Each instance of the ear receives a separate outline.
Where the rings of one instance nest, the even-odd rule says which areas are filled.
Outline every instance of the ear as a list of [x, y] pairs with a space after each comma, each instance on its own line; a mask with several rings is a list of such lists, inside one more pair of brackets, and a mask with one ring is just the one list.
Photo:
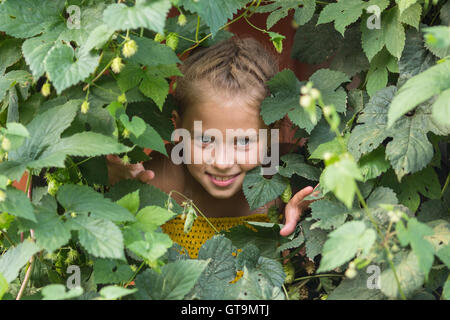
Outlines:
[[179, 114], [176, 110], [173, 110], [171, 114], [172, 114], [172, 119], [174, 123], [175, 129], [177, 128], [181, 128], [181, 118]]

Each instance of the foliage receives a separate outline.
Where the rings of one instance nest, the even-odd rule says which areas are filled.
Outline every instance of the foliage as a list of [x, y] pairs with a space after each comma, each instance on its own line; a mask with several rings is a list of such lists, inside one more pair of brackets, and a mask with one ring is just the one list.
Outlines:
[[[272, 1], [221, 0], [217, 1], [166, 0], [106, 1], [57, 0], [53, 1], [5, 0], [0, 1], [0, 224], [0, 298], [57, 299], [359, 299], [449, 299], [449, 267], [450, 261], [448, 136], [450, 132], [450, 42], [450, 1], [344, 0], [333, 2], [306, 0]], [[319, 185], [320, 194], [305, 213], [291, 237], [281, 237], [279, 223], [248, 223], [214, 236], [201, 247], [198, 259], [191, 259], [160, 227], [184, 210], [159, 189], [129, 179], [110, 186], [104, 156], [117, 153], [124, 161], [135, 163], [149, 159], [142, 149], [149, 148], [167, 156], [164, 140], [170, 140], [173, 125], [169, 118], [174, 107], [172, 76], [182, 75], [177, 67], [186, 53], [199, 46], [209, 46], [231, 36], [225, 27], [241, 19], [265, 34], [280, 54], [285, 36], [270, 29], [288, 16], [297, 28], [291, 57], [318, 67], [307, 81], [300, 81], [291, 69], [282, 70], [267, 82], [271, 94], [261, 104], [261, 117], [268, 126], [288, 115], [299, 137], [308, 137], [307, 147], [282, 156], [277, 175], [263, 177], [259, 167], [247, 174], [242, 189], [252, 210], [276, 199], [292, 186], [293, 193], [308, 185]], [[67, 290], [69, 265], [80, 267], [81, 286]], [[11, 186], [11, 180], [18, 180], [26, 173], [27, 180], [26, 194]], [[266, 13], [266, 25], [258, 27], [250, 23], [249, 16]], [[180, 16], [167, 18], [171, 8]], [[47, 184], [43, 188], [35, 183], [41, 179]], [[289, 268], [283, 268], [283, 260], [289, 260]]]

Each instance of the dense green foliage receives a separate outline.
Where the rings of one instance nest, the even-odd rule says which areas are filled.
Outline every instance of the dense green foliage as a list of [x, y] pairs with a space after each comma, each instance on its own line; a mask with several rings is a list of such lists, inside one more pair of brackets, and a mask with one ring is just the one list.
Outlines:
[[[0, 277], [0, 298], [7, 299], [194, 299], [446, 299], [450, 298], [449, 270], [450, 254], [448, 137], [450, 132], [450, 3], [446, 0], [342, 0], [335, 2], [308, 0], [271, 1], [223, 0], [146, 0], [124, 1], [76, 0], [35, 1], [31, 0], [0, 0]], [[242, 189], [252, 209], [281, 196], [289, 184], [293, 191], [320, 182], [321, 197], [310, 205], [291, 237], [279, 236], [280, 225], [275, 216], [274, 223], [252, 223], [250, 227], [240, 225], [209, 240], [201, 247], [198, 259], [192, 259], [159, 228], [176, 215], [194, 210], [189, 202], [182, 208], [157, 188], [128, 179], [110, 187], [104, 155], [117, 154], [132, 164], [149, 158], [142, 150], [147, 147], [165, 154], [164, 140], [169, 140], [173, 127], [169, 114], [176, 107], [169, 92], [171, 76], [179, 75], [180, 56], [200, 45], [206, 47], [233, 35], [226, 30], [227, 25], [255, 14], [268, 13], [266, 26], [254, 26], [269, 38], [278, 52], [282, 52], [285, 36], [269, 30], [293, 10], [297, 29], [291, 57], [308, 64], [326, 64], [305, 81], [298, 80], [292, 70], [282, 70], [267, 83], [272, 94], [262, 102], [261, 116], [268, 125], [288, 115], [297, 129], [296, 138], [308, 137], [306, 149], [283, 156], [278, 172], [269, 179], [259, 174], [260, 167], [247, 175]], [[65, 290], [72, 278], [71, 266], [79, 266], [81, 287]], [[28, 175], [26, 194], [11, 186], [11, 180], [19, 180], [26, 171]], [[171, 6], [178, 8], [179, 17], [166, 18]], [[46, 186], [38, 186], [39, 177], [45, 177]]]

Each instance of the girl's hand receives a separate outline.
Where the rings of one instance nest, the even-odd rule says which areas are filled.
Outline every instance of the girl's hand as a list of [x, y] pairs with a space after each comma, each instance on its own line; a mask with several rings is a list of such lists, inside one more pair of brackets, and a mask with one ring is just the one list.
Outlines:
[[309, 195], [314, 191], [314, 188], [310, 186], [304, 188], [298, 192], [290, 199], [285, 208], [285, 223], [284, 227], [280, 231], [280, 235], [287, 236], [294, 232], [297, 224], [300, 218], [302, 213], [309, 205], [309, 204], [315, 200], [306, 201], [302, 200]]
[[131, 164], [125, 164], [118, 156], [114, 155], [106, 155], [107, 164], [109, 181], [111, 185], [116, 183], [121, 180], [128, 179], [136, 179], [144, 183], [149, 183], [155, 177], [155, 173], [151, 170], [146, 170], [142, 164], [143, 163]]

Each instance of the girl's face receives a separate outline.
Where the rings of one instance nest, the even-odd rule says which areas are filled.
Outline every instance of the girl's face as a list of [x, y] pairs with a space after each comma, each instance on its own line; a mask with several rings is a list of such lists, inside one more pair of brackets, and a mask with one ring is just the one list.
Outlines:
[[214, 90], [207, 96], [187, 109], [180, 120], [181, 127], [189, 131], [191, 136], [190, 146], [191, 150], [191, 164], [186, 164], [188, 171], [203, 187], [213, 197], [223, 199], [231, 197], [241, 190], [245, 175], [250, 170], [260, 165], [260, 147], [266, 151], [267, 142], [266, 135], [259, 136], [259, 129], [267, 129], [259, 114], [259, 108], [249, 104], [242, 95], [229, 96]]

